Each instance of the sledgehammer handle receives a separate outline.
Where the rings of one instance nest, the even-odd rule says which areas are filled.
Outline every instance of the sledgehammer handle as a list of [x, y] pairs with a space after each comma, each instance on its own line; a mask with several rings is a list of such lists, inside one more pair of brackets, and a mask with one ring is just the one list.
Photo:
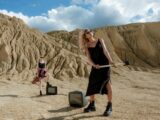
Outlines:
[[[124, 65], [129, 65], [129, 63], [130, 62], [126, 61], [124, 63], [120, 63], [114, 64], [117, 66], [122, 65], [126, 66]], [[103, 68], [112, 66], [114, 65], [104, 65], [100, 66], [100, 68]]]

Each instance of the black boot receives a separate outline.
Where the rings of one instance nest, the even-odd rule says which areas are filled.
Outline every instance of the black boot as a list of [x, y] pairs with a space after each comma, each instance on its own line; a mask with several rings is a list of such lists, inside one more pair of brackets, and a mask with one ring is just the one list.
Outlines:
[[95, 105], [95, 101], [94, 101], [90, 102], [90, 103], [87, 108], [84, 109], [84, 111], [85, 113], [90, 112], [96, 111]]
[[109, 101], [105, 111], [104, 112], [103, 116], [110, 116], [112, 113], [112, 103], [110, 102]]
[[42, 96], [42, 91], [40, 89], [40, 96]]

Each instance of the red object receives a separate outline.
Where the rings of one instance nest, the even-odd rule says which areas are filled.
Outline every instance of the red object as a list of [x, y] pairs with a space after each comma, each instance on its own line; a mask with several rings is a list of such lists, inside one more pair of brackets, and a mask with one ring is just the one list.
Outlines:
[[32, 84], [35, 84], [40, 81], [40, 78], [39, 77], [35, 77], [32, 82]]

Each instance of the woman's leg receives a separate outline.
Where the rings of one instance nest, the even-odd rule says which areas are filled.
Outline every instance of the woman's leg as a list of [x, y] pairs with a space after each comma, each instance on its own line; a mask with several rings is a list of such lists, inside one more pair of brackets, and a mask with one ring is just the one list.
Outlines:
[[44, 78], [46, 83], [49, 82], [49, 74], [46, 73], [46, 76]]
[[39, 83], [40, 81], [39, 87], [40, 91], [40, 95], [42, 95], [42, 80], [40, 79]]
[[103, 114], [105, 116], [110, 116], [112, 113], [112, 88], [110, 80], [106, 86], [107, 91], [108, 89], [108, 102], [106, 108], [106, 109]]
[[108, 102], [112, 102], [112, 86], [110, 80], [107, 85], [106, 86], [106, 87], [108, 91]]
[[87, 112], [91, 112], [96, 111], [95, 104], [95, 97], [96, 96], [92, 95], [90, 97], [90, 102], [88, 106], [88, 108], [87, 106], [84, 110], [85, 114]]
[[95, 95], [91, 95], [90, 98], [90, 102], [94, 101], [95, 99]]

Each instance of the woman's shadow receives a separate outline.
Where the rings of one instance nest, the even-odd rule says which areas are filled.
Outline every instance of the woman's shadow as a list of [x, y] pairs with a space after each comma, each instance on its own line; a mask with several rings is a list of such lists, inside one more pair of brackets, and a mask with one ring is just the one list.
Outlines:
[[47, 111], [51, 113], [60, 112], [66, 112], [71, 111], [79, 108], [75, 108], [73, 107], [68, 106], [66, 107], [55, 110], [49, 110]]
[[[75, 119], [73, 120], [77, 120], [87, 118], [98, 117], [102, 117], [102, 115], [85, 115], [88, 113], [83, 113], [81, 110], [79, 113], [75, 113], [67, 115], [60, 116], [44, 119], [46, 118], [37, 119], [40, 120], [63, 120], [67, 117], [71, 117], [72, 119], [72, 117]], [[80, 109], [78, 108], [68, 106], [66, 107], [55, 110], [48, 110], [48, 112], [52, 113], [69, 112], [70, 111]], [[76, 115], [80, 115], [82, 116], [73, 117], [74, 116]]]
[[[92, 118], [96, 117], [96, 120], [98, 116], [100, 118], [104, 116], [100, 115], [87, 115], [89, 116], [85, 115], [83, 115], [76, 117], [72, 117], [75, 115], [80, 115], [77, 113], [75, 114], [63, 116], [54, 117], [45, 119], [46, 118], [38, 119], [39, 120], [64, 120], [67, 118], [65, 117], [70, 117], [74, 120], [79, 120], [87, 118]], [[80, 114], [82, 114], [81, 112]]]

